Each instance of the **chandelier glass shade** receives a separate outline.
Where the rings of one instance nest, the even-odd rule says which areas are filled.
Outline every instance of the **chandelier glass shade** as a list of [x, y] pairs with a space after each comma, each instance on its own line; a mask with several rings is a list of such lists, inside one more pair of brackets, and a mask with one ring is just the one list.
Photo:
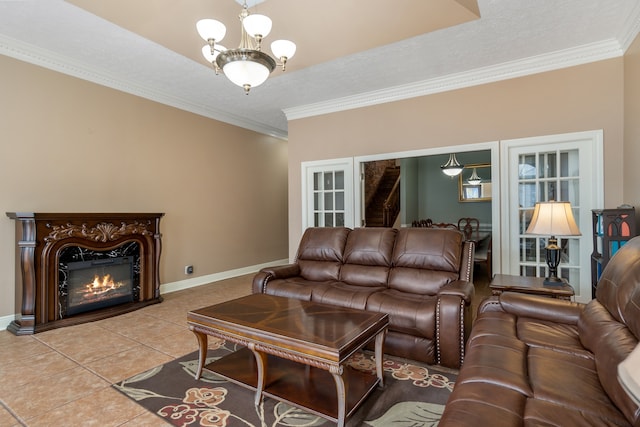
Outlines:
[[229, 80], [244, 89], [247, 95], [251, 88], [258, 86], [265, 82], [277, 65], [281, 65], [284, 72], [286, 63], [296, 52], [296, 44], [288, 40], [276, 40], [271, 45], [272, 52], [279, 62], [269, 55], [261, 50], [262, 40], [271, 32], [272, 22], [267, 16], [258, 14], [250, 14], [245, 1], [239, 17], [241, 24], [241, 39], [240, 46], [236, 49], [228, 49], [218, 43], [226, 36], [226, 27], [219, 21], [212, 19], [202, 19], [197, 22], [196, 27], [199, 34], [207, 43], [202, 49], [202, 53], [206, 60], [212, 64], [217, 75], [221, 69]]
[[442, 172], [447, 175], [451, 177], [458, 176], [462, 171], [465, 165], [462, 165], [458, 162], [454, 153], [451, 153], [448, 160], [446, 164], [441, 165]]

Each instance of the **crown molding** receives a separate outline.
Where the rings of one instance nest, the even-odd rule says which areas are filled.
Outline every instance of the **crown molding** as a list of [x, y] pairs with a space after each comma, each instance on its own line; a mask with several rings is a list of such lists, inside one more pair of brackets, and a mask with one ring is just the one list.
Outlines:
[[139, 83], [88, 65], [56, 53], [4, 36], [0, 34], [0, 54], [74, 77], [163, 104], [172, 107], [253, 131], [286, 140], [288, 136], [286, 131], [238, 116], [222, 110], [202, 106], [153, 87], [145, 86]]
[[619, 42], [615, 38], [605, 41], [518, 60], [422, 81], [364, 93], [332, 100], [289, 108], [283, 110], [288, 120], [293, 120], [392, 102], [486, 84], [584, 64], [622, 56], [624, 52]]

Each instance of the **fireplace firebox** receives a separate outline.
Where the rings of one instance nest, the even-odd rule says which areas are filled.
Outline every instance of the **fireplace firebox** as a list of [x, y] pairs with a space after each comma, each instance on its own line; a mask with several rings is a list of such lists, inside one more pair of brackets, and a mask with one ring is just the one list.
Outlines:
[[129, 256], [68, 263], [67, 267], [65, 304], [61, 304], [61, 309], [66, 309], [64, 315], [69, 316], [125, 303], [133, 302], [133, 257]]
[[19, 213], [10, 212], [6, 215], [16, 221], [16, 318], [6, 329], [17, 335], [31, 334], [55, 328], [97, 320], [131, 311], [152, 304], [161, 302], [159, 271], [161, 240], [159, 225], [162, 213]]

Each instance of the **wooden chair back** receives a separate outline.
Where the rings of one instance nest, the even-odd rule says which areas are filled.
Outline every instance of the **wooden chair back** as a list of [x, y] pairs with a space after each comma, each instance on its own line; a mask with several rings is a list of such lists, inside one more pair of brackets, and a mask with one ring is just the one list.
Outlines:
[[464, 217], [459, 219], [457, 225], [458, 229], [462, 231], [465, 236], [465, 240], [472, 240], [478, 242], [480, 237], [479, 232], [480, 223], [477, 218], [468, 217]]

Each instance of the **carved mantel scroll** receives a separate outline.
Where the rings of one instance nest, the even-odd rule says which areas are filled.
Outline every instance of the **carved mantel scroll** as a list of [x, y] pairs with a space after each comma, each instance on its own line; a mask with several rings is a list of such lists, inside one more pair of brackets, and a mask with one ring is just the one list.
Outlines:
[[121, 222], [119, 227], [111, 223], [101, 223], [97, 224], [93, 227], [89, 227], [86, 223], [79, 225], [68, 223], [62, 226], [56, 225], [51, 226], [52, 230], [44, 240], [48, 243], [73, 237], [77, 237], [90, 240], [97, 242], [102, 242], [113, 241], [125, 236], [134, 234], [147, 235], [153, 235], [147, 228], [147, 224], [151, 224], [150, 220], [145, 224], [141, 224], [136, 221], [132, 223]]
[[[127, 312], [162, 301], [160, 294], [159, 266], [161, 250], [161, 237], [159, 226], [162, 213], [86, 213], [82, 214], [58, 213], [20, 213], [8, 212], [7, 216], [16, 221], [16, 318], [7, 329], [18, 335], [30, 334], [59, 327], [91, 321]], [[128, 242], [137, 242], [140, 247], [140, 293], [138, 301], [61, 319], [57, 318], [56, 309], [58, 301], [58, 260], [61, 250], [72, 245], [99, 251], [111, 250]]]

